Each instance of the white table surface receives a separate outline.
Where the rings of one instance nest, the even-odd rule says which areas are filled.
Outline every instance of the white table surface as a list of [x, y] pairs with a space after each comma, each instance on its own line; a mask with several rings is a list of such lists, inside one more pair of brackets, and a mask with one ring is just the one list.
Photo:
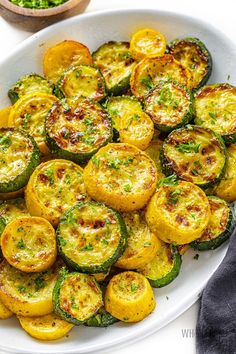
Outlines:
[[[214, 1], [212, 0], [165, 0], [161, 1], [155, 0], [91, 0], [91, 1], [85, 12], [114, 8], [137, 8], [141, 7], [152, 8], [163, 10], [169, 10], [197, 17], [209, 22], [213, 25], [217, 27], [235, 42], [236, 25], [235, 16], [236, 4], [235, 0]], [[195, 353], [195, 328], [199, 303], [196, 303], [178, 318], [165, 327], [154, 334], [146, 338], [131, 345], [124, 346], [121, 348], [112, 350], [112, 354], [131, 354], [129, 353], [142, 354], [146, 352], [149, 354], [170, 354], [174, 353], [189, 354]], [[0, 18], [0, 58], [2, 59], [13, 48], [20, 42], [30, 35], [31, 33], [14, 28], [11, 24], [7, 23], [4, 19]]]

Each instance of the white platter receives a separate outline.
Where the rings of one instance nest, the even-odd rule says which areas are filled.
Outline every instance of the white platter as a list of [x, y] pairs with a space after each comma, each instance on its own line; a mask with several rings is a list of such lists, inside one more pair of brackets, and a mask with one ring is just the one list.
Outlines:
[[[168, 12], [153, 10], [130, 10], [107, 11], [87, 14], [64, 21], [48, 28], [32, 36], [16, 48], [4, 61], [0, 61], [0, 108], [10, 104], [7, 95], [8, 89], [21, 75], [32, 72], [42, 73], [42, 60], [45, 50], [52, 45], [65, 39], [73, 39], [83, 42], [93, 51], [102, 43], [111, 40], [128, 40], [133, 32], [144, 27], [155, 28], [165, 34], [168, 41], [180, 37], [192, 36], [200, 38], [207, 46], [212, 54], [214, 67], [210, 82], [225, 82], [229, 79], [232, 84], [236, 84], [236, 73], [235, 69], [236, 55], [236, 46], [215, 28], [196, 19]], [[227, 245], [214, 251], [201, 253], [198, 261], [193, 259], [194, 253], [190, 250], [183, 258], [183, 263], [181, 272], [178, 278], [167, 287], [155, 290], [157, 305], [155, 312], [143, 321], [134, 325], [118, 323], [106, 329], [89, 328], [81, 326], [73, 329], [67, 338], [52, 342], [43, 342], [37, 341], [28, 336], [20, 327], [16, 319], [0, 321], [0, 352], [10, 353], [39, 354], [97, 353], [106, 351], [115, 346], [134, 341], [142, 338], [156, 331], [174, 319], [182, 313], [196, 301], [207, 281], [221, 262], [225, 254]]]

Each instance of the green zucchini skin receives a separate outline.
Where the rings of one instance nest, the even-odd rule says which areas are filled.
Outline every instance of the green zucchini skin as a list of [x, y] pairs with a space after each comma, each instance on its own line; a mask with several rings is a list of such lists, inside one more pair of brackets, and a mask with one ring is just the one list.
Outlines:
[[177, 247], [175, 245], [171, 244], [172, 245], [167, 245], [170, 247], [171, 257], [173, 264], [171, 271], [161, 278], [151, 279], [146, 272], [146, 274], [141, 273], [146, 276], [152, 287], [156, 288], [160, 288], [165, 286], [172, 282], [178, 275], [180, 271], [182, 262], [182, 258], [178, 251]]
[[[46, 142], [52, 154], [53, 154], [60, 158], [71, 160], [77, 163], [83, 163], [89, 159], [103, 146], [109, 143], [112, 139], [112, 123], [109, 115], [100, 104], [92, 100], [82, 97], [78, 97], [76, 98], [70, 98], [61, 101], [54, 104], [45, 121]], [[87, 140], [88, 140], [94, 137], [95, 142], [87, 143], [86, 151], [79, 147], [76, 147], [73, 151], [68, 145], [80, 144], [81, 140], [87, 135]], [[97, 139], [96, 136], [96, 129], [98, 120], [103, 126], [104, 130], [100, 133], [99, 137], [102, 141], [95, 145]], [[80, 111], [81, 117], [81, 121], [85, 123], [82, 131], [76, 125], [78, 120], [76, 111]], [[69, 137], [65, 137], [60, 131], [65, 130], [69, 133]], [[70, 120], [74, 125], [67, 130], [67, 123]], [[91, 116], [93, 118], [90, 126], [86, 125], [86, 121], [91, 120]], [[60, 126], [58, 125], [59, 117], [61, 121]], [[71, 115], [68, 119], [66, 115]], [[75, 142], [71, 143], [73, 138]], [[89, 129], [93, 129], [90, 132]]]
[[[34, 139], [28, 134], [22, 130], [13, 128], [0, 128], [0, 136], [6, 136], [7, 132], [9, 136], [13, 136], [14, 139], [14, 133], [18, 133], [23, 137], [21, 138], [27, 139], [29, 144], [32, 148], [31, 156], [28, 164], [24, 170], [20, 175], [18, 175], [13, 179], [9, 179], [9, 181], [4, 182], [0, 182], [0, 192], [3, 193], [11, 192], [16, 191], [20, 189], [26, 185], [30, 177], [34, 170], [40, 163], [40, 158], [41, 156], [40, 151]], [[25, 151], [26, 154], [29, 154], [29, 151]]]
[[[102, 100], [106, 97], [106, 92], [105, 81], [99, 69], [94, 66], [82, 65], [77, 65], [69, 68], [65, 71], [56, 85], [54, 89], [54, 94], [60, 99], [67, 97], [77, 96], [81, 96], [96, 100], [98, 102]], [[83, 82], [87, 80], [86, 89], [85, 91], [81, 86], [74, 88], [73, 92], [69, 95], [65, 92], [64, 85], [67, 85], [69, 80], [73, 79], [73, 75], [76, 79], [77, 83]], [[86, 94], [88, 90], [89, 85], [91, 85], [91, 81], [93, 81], [93, 85], [96, 81], [97, 85], [97, 89], [93, 88], [90, 92], [90, 97]], [[89, 76], [86, 78], [87, 71], [89, 72]], [[79, 88], [80, 94], [78, 91]], [[74, 82], [75, 84], [75, 79]]]
[[[187, 126], [174, 130], [168, 135], [166, 139], [165, 139], [160, 151], [160, 156], [161, 166], [163, 173], [167, 176], [173, 175], [173, 174], [177, 175], [178, 178], [192, 182], [204, 189], [210, 188], [218, 184], [224, 175], [226, 167], [227, 161], [227, 152], [225, 144], [221, 136], [210, 129], [195, 125], [187, 125]], [[214, 139], [218, 142], [218, 146], [221, 148], [222, 154], [223, 156], [224, 154], [224, 163], [219, 174], [215, 178], [210, 181], [206, 181], [199, 184], [184, 178], [180, 175], [179, 175], [174, 166], [175, 162], [173, 163], [169, 162], [166, 156], [165, 152], [166, 146], [172, 138], [176, 133], [184, 131], [189, 131], [187, 130], [198, 131], [205, 131], [211, 134]]]
[[[177, 129], [187, 124], [191, 121], [195, 114], [194, 105], [194, 97], [191, 91], [182, 85], [176, 82], [172, 82], [168, 80], [162, 81], [150, 91], [147, 95], [144, 100], [144, 110], [152, 119], [156, 128], [161, 132], [168, 133], [175, 129]], [[178, 104], [181, 99], [175, 98], [174, 92], [175, 90], [182, 93], [181, 97], [186, 102], [188, 102], [188, 108], [182, 118], [180, 122], [173, 125], [162, 124], [157, 122], [159, 112], [158, 113], [158, 108], [163, 110], [167, 109], [167, 115], [172, 115], [169, 111], [171, 107], [174, 115], [177, 115], [176, 111], [179, 107]], [[156, 101], [158, 105], [155, 113], [155, 107]], [[172, 108], [174, 104], [177, 104], [176, 108]]]
[[102, 307], [102, 308], [98, 310], [98, 312], [84, 323], [85, 326], [92, 327], [107, 327], [119, 321], [118, 319], [114, 317], [103, 308], [105, 307]]
[[10, 99], [12, 104], [13, 104], [22, 96], [26, 94], [31, 93], [40, 92], [48, 94], [53, 94], [53, 88], [49, 82], [44, 78], [41, 76], [37, 74], [33, 73], [33, 74], [26, 75], [22, 77], [10, 88], [8, 92], [8, 96]]
[[[89, 202], [82, 202], [76, 205], [64, 214], [60, 220], [56, 233], [57, 237], [58, 250], [61, 256], [69, 268], [83, 273], [93, 274], [95, 273], [106, 272], [117, 260], [124, 251], [127, 245], [127, 233], [126, 226], [122, 217], [118, 212], [102, 203], [93, 201]], [[119, 226], [120, 239], [117, 247], [111, 257], [107, 259], [99, 264], [87, 264], [87, 265], [79, 263], [71, 258], [65, 248], [66, 246], [65, 242], [67, 242], [65, 235], [62, 235], [61, 228], [64, 224], [69, 224], [68, 220], [73, 219], [73, 212], [82, 209], [83, 207], [92, 208], [94, 209], [99, 206], [104, 207], [116, 220]], [[77, 226], [77, 227], [81, 226], [76, 223], [74, 223], [73, 227]]]
[[[221, 116], [222, 112], [216, 108], [211, 108], [209, 113], [209, 107], [208, 109], [209, 103], [208, 105], [206, 101], [205, 108], [205, 112], [208, 112], [209, 116], [207, 122], [200, 116], [198, 116], [198, 110], [196, 109], [196, 114], [194, 121], [195, 124], [205, 126], [217, 132], [221, 135], [227, 145], [236, 142], [236, 129], [234, 129], [234, 132], [221, 132], [220, 125], [221, 127], [221, 121], [218, 122], [218, 112]], [[236, 106], [236, 87], [227, 83], [223, 83], [219, 84], [213, 84], [205, 86], [196, 92], [195, 95], [196, 108], [197, 106], [198, 100], [205, 96], [207, 99], [210, 94], [215, 92], [216, 94], [222, 92], [222, 97], [228, 93], [232, 93], [234, 96], [234, 105], [231, 113], [232, 113], [231, 121], [234, 121], [234, 116], [233, 116]], [[227, 101], [227, 97], [224, 97], [224, 102], [221, 104], [224, 105]], [[216, 104], [219, 100], [219, 98], [215, 97]], [[208, 124], [212, 121], [212, 124]], [[223, 105], [222, 109], [225, 107]], [[229, 120], [229, 118], [226, 119]]]
[[[80, 273], [72, 272], [74, 273], [69, 273], [68, 271], [64, 269], [64, 270], [60, 272], [60, 276], [57, 281], [54, 287], [52, 297], [53, 306], [55, 313], [63, 319], [77, 326], [78, 326], [83, 324], [96, 314], [99, 309], [95, 310], [92, 316], [88, 316], [84, 321], [82, 321], [75, 317], [70, 314], [69, 311], [71, 309], [71, 305], [69, 303], [68, 306], [68, 312], [62, 309], [60, 305], [61, 288], [66, 279], [69, 277], [77, 276]], [[102, 293], [100, 288], [98, 284], [95, 279], [91, 277], [92, 278], [93, 286], [96, 286], [98, 292], [101, 298], [102, 298]]]
[[190, 244], [193, 249], [195, 250], [202, 251], [213, 250], [217, 248], [223, 244], [231, 235], [234, 229], [235, 225], [235, 221], [233, 215], [232, 206], [231, 206], [221, 198], [214, 196], [208, 196], [209, 200], [216, 200], [216, 201], [224, 203], [227, 208], [229, 208], [229, 212], [228, 219], [223, 232], [219, 233], [216, 237], [208, 239], [209, 240], [204, 240], [200, 238], [194, 241]]
[[[105, 79], [107, 90], [109, 95], [117, 96], [125, 93], [129, 90], [130, 86], [130, 78], [132, 69], [134, 65], [134, 60], [131, 56], [129, 49], [129, 42], [119, 42], [111, 41], [102, 45], [92, 54], [95, 65], [99, 68]], [[116, 61], [123, 64], [124, 73], [121, 73], [120, 66], [115, 76], [113, 70], [116, 69]], [[109, 58], [108, 63], [105, 59]], [[118, 76], [118, 79], [115, 77]]]
[[[176, 59], [182, 63], [181, 58], [181, 48], [185, 49], [186, 48], [190, 46], [195, 46], [196, 49], [198, 53], [198, 59], [203, 61], [204, 63], [205, 61], [205, 73], [202, 77], [202, 79], [192, 88], [194, 92], [206, 84], [210, 77], [212, 72], [213, 63], [211, 54], [203, 42], [198, 39], [199, 38], [187, 37], [189, 38], [178, 39], [171, 41], [167, 47], [167, 52], [175, 57], [175, 59]], [[190, 71], [193, 70], [198, 70], [198, 68], [196, 69], [195, 66], [191, 67], [187, 66]], [[192, 65], [196, 64], [195, 63], [195, 59], [196, 61], [195, 55], [193, 55], [192, 60]], [[180, 51], [178, 55], [175, 55], [175, 53], [178, 49], [178, 46]], [[184, 51], [183, 49], [183, 53], [184, 55]]]

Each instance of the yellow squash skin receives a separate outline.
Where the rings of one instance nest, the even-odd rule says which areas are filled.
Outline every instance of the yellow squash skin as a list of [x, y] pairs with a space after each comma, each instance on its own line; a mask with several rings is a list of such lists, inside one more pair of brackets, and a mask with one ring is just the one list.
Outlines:
[[67, 334], [74, 326], [74, 325], [62, 319], [55, 314], [53, 313], [47, 315], [36, 317], [29, 317], [17, 316], [21, 326], [29, 335], [37, 339], [46, 341], [59, 339]]
[[0, 110], [0, 127], [8, 127], [8, 119], [12, 106], [8, 106], [10, 107], [6, 107]]
[[157, 31], [153, 29], [146, 28], [140, 30], [132, 35], [130, 43], [130, 50], [133, 58], [137, 60], [140, 60], [147, 57], [150, 58], [163, 55], [165, 53], [166, 47], [166, 41], [164, 35]]
[[207, 198], [204, 192], [197, 186], [189, 182], [181, 181], [177, 185], [169, 186], [163, 186], [159, 188], [152, 198], [147, 207], [146, 214], [146, 221], [152, 231], [163, 241], [169, 243], [174, 243], [178, 245], [182, 245], [190, 242], [200, 237], [201, 234], [207, 225], [210, 217], [210, 206]]
[[50, 223], [45, 219], [38, 217], [25, 216], [23, 217], [19, 217], [8, 224], [5, 228], [1, 236], [1, 246], [3, 255], [9, 264], [22, 271], [27, 272], [39, 272], [44, 271], [53, 265], [56, 259], [57, 253], [56, 236], [55, 231]]
[[236, 145], [230, 144], [227, 149], [228, 155], [228, 162], [226, 166], [226, 169], [225, 174], [219, 184], [214, 191], [214, 194], [224, 199], [228, 202], [232, 202], [236, 200]]
[[154, 162], [143, 152], [134, 146], [127, 144], [109, 144], [101, 149], [91, 158], [84, 170], [84, 180], [87, 192], [94, 199], [105, 203], [120, 211], [131, 211], [139, 209], [145, 206], [155, 190], [157, 179], [157, 174]]
[[52, 160], [43, 163], [37, 167], [31, 176], [25, 192], [25, 198], [27, 207], [31, 215], [40, 216], [48, 220], [53, 226], [57, 226], [59, 219], [64, 213], [78, 202], [87, 200], [87, 197], [83, 180], [83, 171], [81, 167], [71, 161], [60, 159]]
[[45, 142], [45, 131], [44, 127], [45, 123], [45, 119], [49, 111], [54, 103], [59, 100], [54, 96], [46, 93], [36, 92], [38, 93], [33, 93], [22, 96], [13, 106], [10, 112], [8, 120], [8, 127], [14, 127], [25, 130], [29, 134], [34, 138], [41, 151], [45, 155], [49, 153], [49, 150]]
[[84, 45], [76, 41], [70, 40], [65, 40], [49, 48], [46, 52], [44, 56], [43, 63], [43, 69], [45, 77], [51, 82], [56, 83], [59, 79], [63, 72], [68, 68], [73, 65], [83, 64], [88, 65], [92, 65], [92, 58], [88, 48]]
[[13, 313], [5, 306], [1, 300], [0, 301], [0, 319], [5, 319], [9, 318], [13, 316]]
[[110, 281], [106, 290], [105, 297], [105, 309], [115, 317], [125, 322], [137, 322], [142, 320], [150, 314], [154, 310], [156, 305], [153, 291], [147, 279], [142, 275], [138, 273], [130, 271], [126, 271], [118, 274], [113, 277]]
[[142, 150], [146, 149], [152, 139], [154, 132], [154, 126], [153, 122], [149, 116], [146, 113], [142, 112], [139, 114], [133, 114], [127, 113], [121, 117], [121, 121], [119, 133], [120, 133], [120, 142], [125, 143], [131, 144]]
[[157, 170], [157, 175], [158, 181], [164, 178], [165, 178], [165, 176], [162, 171], [160, 159], [160, 152], [163, 142], [159, 139], [158, 139], [154, 141], [151, 141], [145, 152], [154, 162]]
[[155, 255], [159, 245], [157, 237], [152, 233], [146, 223], [143, 212], [134, 211], [136, 212], [122, 214], [127, 228], [128, 236], [128, 244], [124, 252], [118, 260], [115, 265], [120, 268], [127, 269], [137, 269], [143, 266], [151, 261]]
[[26, 273], [18, 270], [10, 265], [4, 260], [0, 266], [0, 299], [7, 308], [18, 315], [34, 317], [35, 316], [41, 316], [52, 313], [53, 309], [52, 300], [52, 292], [57, 279], [59, 271], [63, 264], [61, 261], [57, 261], [50, 269], [42, 273]]
[[140, 99], [143, 99], [146, 94], [161, 80], [170, 78], [175, 81], [176, 81], [185, 86], [188, 86], [189, 80], [189, 74], [187, 69], [182, 66], [179, 62], [175, 60], [173, 56], [166, 54], [160, 57], [150, 58], [146, 58], [142, 60], [137, 64], [132, 72], [130, 83], [131, 85], [131, 90], [134, 95]]

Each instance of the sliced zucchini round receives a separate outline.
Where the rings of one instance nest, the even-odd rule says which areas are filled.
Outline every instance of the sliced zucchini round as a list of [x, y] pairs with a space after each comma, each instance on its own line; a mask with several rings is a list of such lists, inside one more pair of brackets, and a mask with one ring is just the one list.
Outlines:
[[199, 91], [195, 97], [196, 114], [195, 123], [204, 127], [209, 128], [216, 132], [223, 137], [226, 143], [232, 143], [236, 142], [236, 125], [235, 121], [236, 103], [236, 87], [228, 84], [212, 84], [204, 87]]
[[137, 147], [142, 150], [145, 150], [148, 146], [153, 137], [154, 133], [154, 126], [153, 122], [149, 116], [149, 115], [144, 112], [139, 113], [141, 114], [134, 114], [127, 113], [121, 118], [120, 135], [120, 141], [123, 143], [127, 143]]
[[236, 200], [236, 145], [230, 144], [227, 149], [228, 161], [226, 167], [225, 173], [219, 184], [218, 184], [214, 190], [214, 193], [218, 196], [224, 199], [228, 202], [232, 202]]
[[43, 93], [38, 92], [26, 95], [25, 95], [18, 100], [14, 105], [11, 110], [8, 121], [8, 126], [10, 126], [24, 130], [34, 138], [41, 152], [46, 155], [49, 151], [45, 141], [45, 119], [49, 111], [52, 107], [52, 105], [58, 101], [55, 96]]
[[121, 118], [127, 113], [131, 115], [140, 114], [143, 110], [142, 111], [142, 106], [141, 104], [136, 97], [132, 96], [128, 96], [122, 95], [124, 96], [119, 96], [111, 97], [107, 100], [106, 104], [106, 108], [112, 120], [112, 124], [114, 133], [114, 136], [118, 141], [121, 122]]
[[72, 66], [82, 64], [88, 65], [92, 65], [92, 58], [89, 50], [86, 46], [79, 42], [72, 40], [65, 40], [49, 48], [46, 52], [44, 56], [43, 63], [43, 70], [46, 78], [55, 84], [58, 81], [65, 70]]
[[58, 277], [59, 271], [62, 266], [62, 263], [59, 259], [49, 270], [39, 273], [25, 273], [8, 264], [5, 259], [0, 265], [0, 298], [6, 307], [18, 315], [34, 317], [32, 316], [42, 316], [50, 313], [53, 311], [52, 298], [52, 294], [54, 286]]
[[84, 323], [85, 326], [92, 327], [107, 327], [119, 321], [119, 320], [106, 311], [104, 307], [101, 307], [96, 314], [89, 319]]
[[53, 91], [53, 89], [51, 85], [46, 79], [41, 76], [37, 74], [29, 74], [31, 75], [26, 75], [22, 77], [9, 89], [8, 94], [9, 97], [13, 105], [19, 98], [27, 94], [38, 93], [43, 93], [51, 95]]
[[233, 231], [235, 225], [231, 208], [226, 201], [218, 197], [214, 196], [208, 196], [211, 211], [210, 216], [209, 222], [207, 226], [202, 233], [200, 238], [191, 243], [191, 246], [196, 250], [202, 251], [212, 249], [214, 249], [218, 247], [230, 237]]
[[183, 85], [188, 87], [189, 81], [189, 75], [188, 71], [185, 67], [175, 60], [172, 55], [165, 54], [164, 56], [153, 58], [146, 58], [139, 62], [135, 67], [132, 73], [130, 81], [131, 89], [132, 93], [139, 99], [143, 100], [150, 90], [151, 90], [158, 84], [160, 80], [172, 80], [178, 82]]
[[68, 323], [68, 322], [63, 320], [59, 317], [53, 313], [47, 315], [36, 317], [31, 317], [17, 316], [21, 326], [28, 334], [34, 338], [41, 340], [55, 340], [60, 338], [64, 336], [73, 328], [73, 324]]
[[117, 42], [111, 41], [104, 44], [97, 49], [93, 54], [93, 59], [95, 64], [101, 71], [105, 79], [106, 86], [109, 94], [115, 95], [120, 95], [124, 93], [129, 90], [130, 84], [130, 79], [131, 73], [134, 67], [135, 63], [129, 51], [129, 42]]
[[154, 141], [151, 141], [145, 152], [154, 162], [157, 170], [157, 177], [158, 181], [165, 177], [165, 176], [162, 171], [160, 157], [160, 153], [163, 142], [159, 139], [158, 139]]
[[3, 193], [16, 191], [20, 189], [26, 185], [30, 176], [35, 168], [40, 162], [40, 153], [36, 143], [33, 138], [24, 131], [12, 128], [0, 128], [0, 192]]
[[101, 148], [92, 158], [88, 163], [84, 170], [84, 179], [87, 192], [92, 198], [98, 201], [103, 202], [111, 206], [120, 211], [131, 211], [143, 208], [147, 203], [154, 192], [156, 187], [157, 175], [155, 164], [145, 153], [132, 145], [120, 143], [121, 144], [109, 144], [105, 147]]
[[19, 217], [25, 216], [29, 216], [30, 215], [26, 207], [25, 202], [23, 198], [17, 198], [12, 200], [4, 201], [0, 201], [0, 237], [7, 224]]
[[166, 42], [165, 38], [163, 34], [153, 29], [146, 28], [138, 31], [132, 35], [130, 43], [130, 50], [132, 55], [136, 60], [140, 60], [147, 57], [151, 58], [152, 57], [160, 56], [164, 54], [166, 49]]
[[62, 158], [68, 159], [76, 162], [80, 162], [90, 158], [94, 154], [103, 146], [107, 144], [112, 138], [112, 128], [110, 118], [108, 114], [99, 104], [92, 100], [86, 99], [82, 97], [76, 98], [69, 98], [65, 101], [62, 101], [54, 104], [46, 120], [46, 140], [51, 152]]
[[151, 262], [150, 262], [145, 266], [138, 270], [138, 272], [144, 275], [149, 281], [152, 287], [158, 288], [163, 287], [167, 285], [173, 281], [179, 274], [182, 262], [181, 255], [180, 255], [176, 246], [162, 242], [160, 242], [160, 246], [154, 257]]
[[190, 91], [181, 85], [176, 82], [166, 81], [161, 81], [154, 89], [149, 92], [144, 101], [145, 107], [145, 112], [150, 115], [157, 129], [164, 132], [169, 132], [177, 128], [179, 128], [187, 124], [193, 117], [194, 112], [193, 103], [193, 97]]
[[147, 279], [142, 275], [138, 273], [131, 271], [127, 271], [118, 274], [113, 277], [110, 281], [106, 290], [104, 299], [105, 305], [105, 309], [115, 317], [122, 321], [127, 322], [137, 322], [142, 320], [150, 314], [155, 308], [155, 299], [153, 291]]
[[169, 54], [173, 55], [175, 59], [188, 69], [191, 75], [190, 84], [190, 89], [196, 90], [206, 84], [211, 74], [212, 70], [212, 59], [211, 55], [209, 51], [203, 43], [197, 38], [185, 38], [183, 39], [177, 39], [171, 42], [168, 46], [167, 50]]
[[103, 301], [101, 289], [93, 277], [89, 275], [80, 273], [71, 273], [63, 272], [57, 281], [53, 291], [53, 304], [55, 313], [59, 315], [63, 319], [67, 321], [76, 325], [80, 325], [87, 321], [96, 314], [99, 309], [103, 306]]
[[57, 253], [56, 238], [55, 231], [51, 224], [46, 220], [42, 218], [29, 216], [23, 216], [11, 221], [5, 228], [1, 236], [1, 247], [3, 255], [9, 264], [20, 270], [28, 273], [31, 272], [41, 272], [46, 270], [53, 265], [56, 259]]
[[125, 269], [136, 269], [142, 267], [146, 264], [150, 262], [153, 258], [158, 248], [159, 244], [156, 236], [152, 233], [147, 225], [143, 212], [136, 211], [131, 213], [124, 213], [123, 216], [127, 228], [128, 238], [128, 243], [126, 248], [123, 254], [119, 258], [115, 265], [117, 267]]
[[55, 92], [59, 91], [64, 97], [81, 96], [85, 97], [99, 101], [106, 96], [104, 79], [99, 70], [95, 67], [83, 65], [76, 65], [78, 66], [71, 67], [65, 71], [58, 83]]
[[118, 258], [123, 252], [126, 246], [126, 235], [127, 233], [125, 224], [120, 214], [103, 204], [91, 201], [92, 202], [79, 203], [67, 212], [60, 220], [57, 230], [57, 238], [59, 251], [62, 257], [70, 268], [86, 273], [94, 273], [105, 272], [112, 264], [116, 262]]
[[199, 126], [189, 125], [186, 127], [172, 131], [164, 141], [161, 152], [161, 156], [163, 172], [167, 175], [175, 174], [180, 178], [198, 185], [204, 188], [210, 187], [217, 183], [223, 177], [225, 170], [227, 159], [227, 152], [223, 141], [220, 136], [209, 129]]
[[207, 197], [201, 188], [189, 182], [181, 181], [176, 183], [163, 185], [158, 188], [148, 204], [145, 217], [148, 225], [152, 232], [156, 234], [158, 238], [165, 242], [178, 245], [189, 243], [200, 237], [201, 234], [207, 225], [210, 217], [210, 206]]
[[83, 171], [81, 167], [71, 161], [58, 159], [45, 162], [39, 165], [35, 170], [31, 176], [26, 189], [25, 192], [26, 205], [31, 215], [43, 217], [53, 224], [53, 226], [57, 226], [60, 218], [64, 213], [78, 202], [87, 200], [88, 196], [87, 196], [83, 179]]

